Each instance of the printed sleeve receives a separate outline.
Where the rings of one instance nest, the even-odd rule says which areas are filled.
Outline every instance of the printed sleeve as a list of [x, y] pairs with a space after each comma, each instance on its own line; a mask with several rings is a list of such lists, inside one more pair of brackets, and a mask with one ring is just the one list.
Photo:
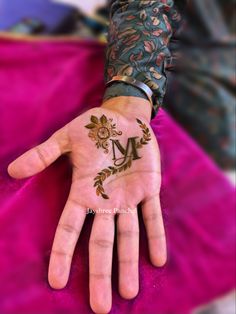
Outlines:
[[[165, 64], [165, 59], [170, 56], [168, 45], [172, 32], [171, 26], [169, 22], [168, 15], [174, 3], [170, 0], [109, 0], [110, 16], [110, 23], [108, 35], [108, 41], [106, 53], [105, 74], [105, 82], [111, 80], [113, 76], [119, 75], [132, 77], [148, 85], [152, 90], [154, 94], [154, 105], [155, 109], [161, 106], [165, 92], [166, 87]], [[105, 95], [105, 99], [125, 93], [129, 92], [131, 95], [140, 94], [135, 87], [126, 88], [124, 83], [115, 83], [106, 89]]]

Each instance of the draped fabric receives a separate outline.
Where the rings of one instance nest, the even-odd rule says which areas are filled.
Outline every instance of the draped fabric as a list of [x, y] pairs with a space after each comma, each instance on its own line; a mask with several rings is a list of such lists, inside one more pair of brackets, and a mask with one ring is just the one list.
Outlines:
[[[104, 90], [103, 80], [104, 58], [104, 46], [93, 42], [69, 41], [51, 41], [45, 40], [19, 41], [0, 38], [0, 224], [0, 246], [1, 250], [0, 267], [0, 312], [5, 314], [22, 313], [26, 314], [41, 313], [92, 313], [89, 304], [88, 277], [88, 241], [93, 217], [88, 215], [74, 255], [70, 277], [67, 287], [59, 292], [50, 288], [47, 281], [47, 271], [50, 251], [56, 226], [68, 194], [71, 180], [71, 168], [67, 157], [62, 157], [42, 173], [24, 180], [13, 180], [7, 174], [7, 166], [15, 157], [44, 140], [56, 130], [88, 108], [100, 105]], [[141, 218], [140, 251], [140, 293], [134, 300], [128, 301], [121, 298], [117, 290], [117, 257], [115, 248], [113, 271], [113, 305], [111, 313], [133, 314], [142, 314], [189, 313], [193, 308], [229, 291], [235, 287], [235, 222], [235, 191], [218, 168], [186, 133], [161, 109], [151, 124], [160, 146], [161, 152], [163, 179], [161, 191], [161, 198], [168, 243], [168, 261], [166, 266], [158, 269], [152, 266], [149, 261], [146, 236]]]

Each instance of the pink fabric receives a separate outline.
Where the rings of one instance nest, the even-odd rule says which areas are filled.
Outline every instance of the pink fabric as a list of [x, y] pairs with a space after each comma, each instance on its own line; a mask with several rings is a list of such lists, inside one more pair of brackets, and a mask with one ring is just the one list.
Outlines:
[[[0, 183], [0, 247], [1, 251], [0, 268], [0, 313], [30, 313], [91, 313], [88, 294], [88, 240], [93, 217], [88, 217], [76, 250], [68, 286], [60, 291], [51, 290], [47, 282], [47, 270], [50, 251], [55, 229], [67, 197], [71, 178], [71, 170], [67, 159], [62, 157], [45, 171], [29, 179], [16, 181], [8, 177], [6, 169], [8, 163], [27, 149], [44, 140], [54, 131], [86, 109], [100, 104], [103, 90], [103, 71], [104, 47], [98, 44], [85, 42], [23, 42], [0, 39]], [[235, 204], [234, 189], [215, 165], [164, 111], [160, 111], [152, 124], [160, 145], [162, 158], [163, 180], [161, 196], [168, 241], [168, 263], [164, 268], [156, 269], [149, 262], [145, 232], [141, 222], [140, 269], [140, 293], [133, 301], [122, 300], [117, 291], [117, 264], [114, 262], [113, 279], [113, 304], [112, 313], [125, 313], [144, 314], [187, 313], [193, 308], [227, 292], [235, 286], [235, 235], [234, 210]]]

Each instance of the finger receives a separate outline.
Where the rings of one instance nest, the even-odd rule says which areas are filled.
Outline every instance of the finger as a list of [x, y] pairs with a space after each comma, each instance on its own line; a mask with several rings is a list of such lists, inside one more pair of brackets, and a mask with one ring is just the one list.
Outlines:
[[8, 167], [8, 171], [9, 175], [15, 178], [25, 178], [33, 175], [43, 170], [55, 161], [61, 154], [66, 152], [66, 148], [65, 141], [66, 133], [63, 128], [59, 131], [53, 135], [47, 140], [41, 144], [33, 148], [26, 152], [11, 163]]
[[166, 242], [165, 233], [162, 215], [161, 210], [159, 195], [142, 202], [142, 212], [147, 234], [149, 248], [149, 252], [151, 261], [154, 266], [163, 266], [166, 262], [167, 257]]
[[118, 250], [119, 272], [119, 289], [121, 296], [127, 299], [133, 298], [138, 294], [139, 286], [138, 262], [139, 254], [139, 228], [137, 210], [138, 209], [134, 208], [132, 213], [127, 213], [119, 214], [117, 222], [118, 238]]
[[114, 216], [110, 214], [96, 214], [93, 224], [89, 245], [89, 266], [90, 274], [89, 278], [90, 294], [90, 301], [91, 307], [95, 313], [107, 313], [110, 311], [112, 303], [111, 276], [112, 264], [112, 260], [114, 237]]
[[60, 219], [55, 235], [50, 258], [48, 276], [49, 283], [52, 287], [56, 289], [60, 289], [64, 287], [67, 283], [69, 276], [71, 265], [72, 258], [74, 253], [74, 250], [80, 234], [86, 215], [86, 209], [80, 205], [77, 199], [71, 193], [68, 199]]

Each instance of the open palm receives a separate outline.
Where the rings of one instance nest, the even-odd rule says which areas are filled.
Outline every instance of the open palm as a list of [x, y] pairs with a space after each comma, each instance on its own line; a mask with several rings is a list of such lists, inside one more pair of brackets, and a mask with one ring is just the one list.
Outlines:
[[49, 282], [51, 286], [57, 289], [64, 287], [68, 280], [73, 253], [85, 219], [89, 209], [93, 210], [95, 215], [89, 243], [90, 301], [92, 309], [98, 313], [107, 313], [111, 307], [111, 274], [115, 224], [115, 218], [117, 214], [117, 228], [119, 271], [119, 292], [125, 298], [134, 298], [138, 292], [139, 225], [137, 211], [137, 207], [141, 202], [143, 218], [145, 223], [149, 244], [150, 257], [153, 264], [160, 267], [165, 263], [166, 257], [165, 238], [160, 205], [159, 194], [161, 180], [160, 171], [160, 158], [158, 146], [154, 135], [147, 121], [137, 117], [130, 118], [116, 111], [102, 108], [96, 108], [88, 111], [78, 117], [52, 135], [48, 140], [25, 153], [10, 164], [8, 170], [10, 175], [16, 178], [24, 178], [35, 174], [43, 170], [53, 162], [62, 154], [69, 154], [73, 168], [71, 189], [57, 228], [51, 253], [49, 269]]

